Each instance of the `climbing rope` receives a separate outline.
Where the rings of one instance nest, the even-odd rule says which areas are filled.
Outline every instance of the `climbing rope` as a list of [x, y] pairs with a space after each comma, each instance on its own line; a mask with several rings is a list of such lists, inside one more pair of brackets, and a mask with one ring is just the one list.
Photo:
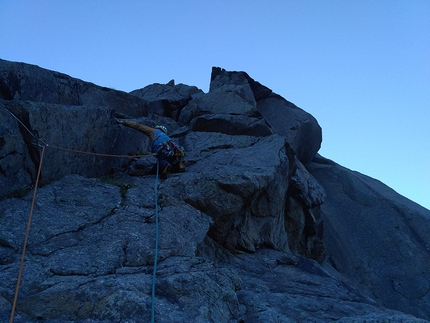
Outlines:
[[88, 152], [77, 150], [70, 149], [61, 147], [48, 145], [48, 144], [41, 139], [39, 138], [33, 133], [28, 128], [21, 120], [12, 113], [9, 109], [5, 108], [5, 109], [30, 135], [38, 142], [38, 146], [41, 147], [46, 147], [54, 149], [66, 151], [75, 153], [92, 155], [99, 156], [107, 157], [126, 158], [137, 158], [151, 156], [156, 156], [156, 154], [150, 154], [128, 155], [118, 155], [99, 153]]
[[23, 126], [29, 133], [31, 135], [37, 140], [39, 139], [25, 126], [21, 120], [14, 115], [11, 111], [6, 108], [5, 109], [5, 110]]
[[31, 207], [26, 230], [20, 264], [18, 276], [15, 293], [12, 308], [10, 319], [10, 323], [12, 323], [14, 318], [14, 314], [17, 302], [18, 294], [19, 289], [22, 275], [24, 261], [27, 243], [29, 234], [30, 226], [34, 208], [36, 195], [39, 182], [44, 153], [45, 151], [45, 146], [42, 147], [41, 157], [38, 169], [36, 180]]
[[[31, 221], [33, 213], [36, 197], [37, 189], [39, 185], [42, 164], [46, 148], [49, 148], [83, 154], [107, 157], [126, 158], [138, 158], [146, 156], [154, 156], [157, 154], [136, 155], [132, 156], [128, 155], [116, 155], [96, 153], [82, 151], [64, 148], [55, 146], [51, 146], [33, 134], [13, 113], [6, 109], [25, 129], [29, 132], [31, 136], [37, 140], [37, 145], [42, 148], [33, 195], [26, 231], [24, 239], [19, 270], [12, 307], [9, 323], [13, 323], [14, 319], [18, 296], [22, 275], [25, 256]], [[159, 164], [157, 160], [156, 180], [154, 188], [155, 210], [156, 223], [155, 242], [154, 266], [152, 283], [151, 322], [154, 323], [155, 309], [155, 287], [157, 266], [158, 252], [158, 194], [157, 190], [159, 181]]]
[[155, 315], [155, 296], [156, 274], [157, 270], [158, 250], [158, 215], [158, 195], [157, 191], [159, 175], [159, 163], [157, 160], [156, 180], [154, 188], [155, 211], [155, 222], [156, 226], [155, 233], [155, 243], [154, 262], [153, 271], [152, 286], [151, 309], [151, 323], [154, 323]]
[[48, 148], [52, 148], [54, 149], [66, 151], [75, 153], [92, 155], [97, 156], [109, 157], [124, 158], [137, 158], [151, 156], [156, 156], [156, 154], [149, 154], [129, 155], [114, 155], [110, 154], [98, 153], [88, 152], [70, 149], [54, 146], [47, 145]]

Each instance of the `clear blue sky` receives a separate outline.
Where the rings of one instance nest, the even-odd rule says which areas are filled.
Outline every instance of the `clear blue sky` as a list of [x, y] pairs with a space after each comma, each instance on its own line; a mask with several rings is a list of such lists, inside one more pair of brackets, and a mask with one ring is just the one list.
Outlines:
[[145, 1], [75, 0], [71, 1], [43, 0], [0, 0], [0, 58], [33, 64], [100, 85], [128, 92], [153, 83], [166, 83], [170, 80], [196, 86], [208, 92], [211, 68], [217, 66], [233, 71], [245, 71], [253, 78], [315, 116], [323, 129], [323, 141], [320, 154], [344, 166], [380, 180], [401, 194], [430, 209], [430, 0], [294, 0], [243, 0], [191, 1], [187, 0]]

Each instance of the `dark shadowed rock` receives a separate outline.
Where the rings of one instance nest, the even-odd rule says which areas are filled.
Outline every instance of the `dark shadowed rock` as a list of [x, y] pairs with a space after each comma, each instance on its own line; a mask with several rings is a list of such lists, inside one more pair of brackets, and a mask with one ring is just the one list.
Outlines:
[[[1, 101], [0, 104], [0, 149], [1, 153], [0, 158], [0, 199], [15, 193], [18, 194], [21, 190], [22, 194], [32, 184], [32, 178], [35, 178], [35, 168], [30, 156], [30, 149], [27, 145], [20, 130], [19, 125], [11, 114], [4, 107]], [[25, 134], [25, 128], [24, 130], [24, 134], [28, 140], [31, 140], [29, 134]]]
[[272, 134], [268, 126], [264, 120], [260, 118], [256, 118], [240, 115], [213, 114], [215, 115], [208, 115], [200, 116], [192, 120], [189, 127], [194, 131], [200, 131], [219, 132], [230, 135], [243, 135], [266, 136]]
[[314, 157], [320, 148], [322, 140], [322, 130], [315, 118], [311, 115], [280, 96], [273, 95], [269, 97], [258, 101], [257, 109], [277, 133], [286, 137], [288, 142], [290, 143], [298, 158], [303, 164], [307, 165]]
[[242, 279], [242, 287], [237, 293], [239, 301], [243, 304], [247, 304], [246, 310], [240, 318], [244, 322], [332, 322], [340, 320], [344, 322], [427, 322], [399, 312], [389, 311], [377, 305], [375, 301], [370, 298], [364, 296], [356, 289], [341, 282], [322, 269], [316, 262], [302, 257], [297, 257], [293, 260], [285, 261], [285, 255], [270, 249], [262, 249], [252, 256], [244, 254], [234, 258], [232, 264]]
[[327, 194], [326, 202], [321, 206], [321, 212], [325, 222], [324, 227], [325, 236], [324, 241], [331, 253], [330, 261], [339, 272], [351, 279], [354, 283], [384, 306], [426, 318], [430, 317], [430, 274], [428, 270], [430, 266], [430, 246], [428, 240], [430, 229], [430, 211], [401, 196], [381, 182], [359, 173], [347, 169], [329, 160], [319, 157], [309, 167], [310, 171], [326, 190]]

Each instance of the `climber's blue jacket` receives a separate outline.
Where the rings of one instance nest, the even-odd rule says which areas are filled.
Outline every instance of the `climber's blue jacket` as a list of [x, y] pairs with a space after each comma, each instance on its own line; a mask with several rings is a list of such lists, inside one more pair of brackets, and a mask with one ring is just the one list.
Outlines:
[[158, 153], [163, 143], [170, 141], [171, 139], [167, 134], [162, 131], [162, 130], [146, 126], [142, 124], [135, 122], [127, 120], [123, 120], [122, 119], [121, 124], [128, 127], [133, 128], [143, 133], [149, 137], [152, 141], [152, 152], [154, 153]]

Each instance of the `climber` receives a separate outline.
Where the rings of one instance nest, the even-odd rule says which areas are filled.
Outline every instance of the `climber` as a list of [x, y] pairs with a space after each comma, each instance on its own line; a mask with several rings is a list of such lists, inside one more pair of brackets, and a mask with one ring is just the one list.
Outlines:
[[[163, 126], [159, 125], [154, 128], [149, 127], [136, 122], [120, 119], [116, 119], [116, 122], [125, 126], [138, 130], [148, 136], [152, 141], [152, 152], [156, 154], [159, 166], [161, 178], [166, 179], [171, 172], [181, 172], [185, 171], [185, 166], [183, 159], [185, 153], [184, 149], [173, 142], [167, 134], [167, 128]], [[156, 164], [144, 170], [144, 174], [156, 174], [157, 166]]]

